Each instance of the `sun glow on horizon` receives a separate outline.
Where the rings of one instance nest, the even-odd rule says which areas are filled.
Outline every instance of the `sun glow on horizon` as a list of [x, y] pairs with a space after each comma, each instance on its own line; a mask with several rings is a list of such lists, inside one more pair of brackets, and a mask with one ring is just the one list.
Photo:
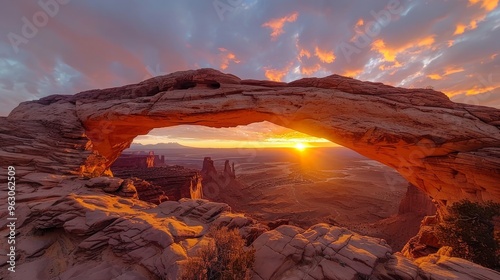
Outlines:
[[309, 148], [307, 147], [309, 146], [304, 143], [300, 142], [295, 144], [295, 149], [296, 149], [302, 152], [303, 151], [307, 148]]
[[142, 135], [135, 138], [133, 142], [144, 145], [153, 144], [175, 142], [184, 146], [196, 148], [284, 148], [297, 149], [299, 144], [305, 148], [326, 147], [336, 147], [338, 145], [326, 139], [312, 136], [266, 122], [228, 128], [214, 128], [186, 125], [174, 127], [156, 129], [147, 135]]

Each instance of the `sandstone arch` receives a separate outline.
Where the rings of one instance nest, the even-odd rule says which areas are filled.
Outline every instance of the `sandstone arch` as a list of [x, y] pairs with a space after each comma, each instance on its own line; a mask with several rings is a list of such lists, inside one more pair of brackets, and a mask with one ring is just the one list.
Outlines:
[[[227, 127], [263, 121], [267, 121], [315, 136], [328, 139], [396, 169], [401, 175], [435, 199], [440, 206], [464, 198], [477, 201], [488, 200], [500, 201], [500, 109], [454, 103], [442, 93], [427, 89], [405, 89], [333, 75], [325, 78], [306, 78], [289, 83], [249, 80], [242, 80], [235, 76], [210, 69], [179, 72], [150, 79], [134, 85], [84, 92], [74, 95], [56, 95], [21, 104], [5, 119], [0, 121], [4, 156], [32, 171], [60, 174], [96, 175], [103, 173], [136, 136], [146, 134], [153, 128], [190, 124], [218, 127]], [[16, 151], [37, 156], [32, 160], [16, 158], [10, 154]], [[55, 154], [45, 156], [40, 152], [45, 146], [51, 147]], [[15, 145], [21, 140], [24, 148]], [[42, 126], [43, 132], [33, 128]], [[21, 130], [34, 132], [22, 134]], [[34, 143], [33, 149], [26, 146]]]

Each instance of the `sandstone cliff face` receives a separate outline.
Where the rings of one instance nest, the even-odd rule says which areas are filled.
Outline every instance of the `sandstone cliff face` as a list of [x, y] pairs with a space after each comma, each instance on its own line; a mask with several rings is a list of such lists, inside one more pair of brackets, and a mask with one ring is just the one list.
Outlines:
[[430, 216], [435, 215], [436, 211], [437, 211], [436, 207], [432, 201], [428, 196], [413, 185], [409, 184], [404, 198], [400, 202], [398, 214], [400, 215], [408, 213], [413, 213], [424, 216]]
[[[11, 162], [29, 166], [30, 170], [46, 170], [59, 175], [78, 174], [98, 176], [105, 171], [137, 135], [147, 134], [153, 128], [187, 124], [196, 124], [214, 127], [225, 127], [267, 121], [315, 136], [326, 138], [394, 168], [410, 182], [430, 196], [441, 206], [464, 198], [476, 201], [489, 200], [500, 201], [500, 126], [500, 109], [453, 103], [442, 93], [431, 90], [395, 88], [378, 83], [364, 82], [335, 75], [324, 78], [309, 78], [287, 83], [277, 83], [266, 81], [242, 80], [235, 76], [210, 69], [201, 69], [176, 73], [147, 80], [138, 84], [109, 89], [89, 91], [70, 96], [56, 95], [21, 104], [4, 120], [1, 133], [10, 137], [2, 137], [2, 152], [8, 159], [13, 150], [23, 152], [29, 157], [36, 156], [37, 162], [17, 160]], [[54, 151], [62, 155], [54, 160], [55, 155], [43, 155], [43, 146], [55, 144]]]
[[163, 167], [153, 167], [147, 168], [125, 169], [119, 168], [113, 169], [114, 175], [121, 178], [126, 178], [137, 177], [147, 181], [154, 185], [159, 186], [166, 196], [171, 200], [178, 200], [182, 198], [186, 198], [199, 199], [203, 198], [203, 190], [201, 182], [201, 175], [196, 170], [192, 170], [181, 166], [167, 166]]
[[158, 167], [165, 166], [165, 157], [163, 156], [154, 155], [154, 152], [150, 152], [149, 155], [139, 154], [121, 154], [113, 163], [110, 168], [113, 169], [119, 168], [124, 169], [128, 168], [129, 169], [137, 168], [154, 167]]

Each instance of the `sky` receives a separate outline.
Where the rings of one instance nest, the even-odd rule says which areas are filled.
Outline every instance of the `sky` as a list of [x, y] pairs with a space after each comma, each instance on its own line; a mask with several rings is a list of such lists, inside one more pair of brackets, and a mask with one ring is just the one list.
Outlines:
[[[209, 67], [247, 79], [264, 79], [287, 82], [305, 77], [321, 77], [337, 74], [409, 88], [431, 87], [445, 93], [454, 101], [500, 108], [500, 9], [497, 0], [341, 0], [337, 1], [194, 0], [175, 1], [149, 0], [139, 1], [103, 0], [19, 0], [3, 6], [0, 12], [0, 116], [5, 116], [21, 102], [36, 99], [53, 94], [71, 94], [90, 89], [111, 87], [140, 82], [148, 78], [177, 71]], [[147, 135], [136, 138], [137, 143], [176, 142], [192, 146], [293, 145], [302, 141], [312, 146], [329, 144], [326, 140], [315, 139], [266, 122], [242, 127], [223, 129], [183, 126], [154, 130]]]

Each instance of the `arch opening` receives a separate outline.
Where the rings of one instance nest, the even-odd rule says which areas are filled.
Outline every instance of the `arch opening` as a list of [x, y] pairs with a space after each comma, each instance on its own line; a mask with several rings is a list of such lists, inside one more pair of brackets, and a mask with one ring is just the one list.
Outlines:
[[[376, 83], [364, 82], [335, 75], [323, 78], [308, 78], [288, 83], [280, 83], [268, 81], [242, 80], [235, 76], [210, 69], [200, 69], [175, 73], [120, 88], [107, 89], [97, 93], [82, 93], [67, 99], [70, 104], [76, 104], [77, 118], [83, 125], [91, 154], [84, 159], [80, 174], [102, 174], [123, 150], [128, 147], [136, 136], [148, 134], [154, 128], [191, 124], [218, 128], [234, 126], [266, 121], [301, 132], [330, 140], [395, 169], [407, 180], [435, 200], [440, 209], [454, 202], [464, 199], [474, 201], [499, 200], [500, 192], [497, 183], [500, 178], [498, 170], [499, 145], [498, 112], [494, 109], [454, 103], [442, 93], [427, 89], [402, 89]], [[187, 90], [174, 89], [179, 81], [188, 83]], [[156, 95], [149, 95], [157, 89], [161, 90]], [[215, 80], [221, 87], [212, 86]]]
[[[200, 198], [227, 203], [235, 210], [272, 224], [286, 222], [306, 228], [314, 224], [324, 222], [347, 227], [363, 234], [383, 238], [390, 241], [394, 249], [400, 250], [407, 240], [417, 233], [424, 212], [405, 212], [404, 218], [405, 224], [398, 228], [405, 228], [407, 232], [391, 232], [385, 224], [390, 217], [392, 224], [401, 223], [398, 216], [401, 200], [405, 197], [408, 182], [392, 169], [342, 146], [289, 129], [266, 122], [261, 122], [233, 128], [215, 128], [192, 126], [178, 126], [152, 130], [146, 135], [136, 137], [134, 142], [110, 168], [117, 177], [135, 176], [164, 186], [170, 198], [176, 200], [183, 197]], [[183, 177], [192, 176], [193, 180], [202, 182], [193, 191], [175, 181], [174, 176]], [[140, 163], [150, 156], [153, 151], [156, 164], [148, 168]], [[170, 190], [171, 185], [184, 190], [176, 192]], [[303, 150], [296, 147], [297, 143], [304, 145]], [[188, 185], [192, 188], [193, 184], [189, 178]]]
[[[308, 78], [286, 83], [267, 81], [246, 80], [211, 69], [201, 69], [178, 72], [150, 79], [134, 85], [83, 92], [73, 95], [56, 95], [20, 104], [7, 118], [21, 127], [43, 127], [43, 137], [37, 132], [21, 135], [26, 143], [34, 143], [29, 152], [38, 157], [40, 152], [39, 141], [55, 147], [59, 154], [45, 156], [37, 161], [18, 160], [33, 170], [66, 176], [99, 176], [106, 172], [122, 151], [129, 147], [135, 137], [147, 134], [154, 128], [191, 124], [212, 127], [231, 127], [264, 121], [330, 140], [395, 169], [403, 177], [435, 200], [441, 211], [446, 211], [446, 206], [463, 199], [478, 202], [490, 200], [500, 202], [499, 173], [500, 143], [500, 115], [497, 109], [451, 102], [445, 94], [428, 89], [412, 89], [396, 88], [378, 83], [364, 82], [336, 75], [320, 78]], [[9, 152], [18, 148], [8, 146]]]

